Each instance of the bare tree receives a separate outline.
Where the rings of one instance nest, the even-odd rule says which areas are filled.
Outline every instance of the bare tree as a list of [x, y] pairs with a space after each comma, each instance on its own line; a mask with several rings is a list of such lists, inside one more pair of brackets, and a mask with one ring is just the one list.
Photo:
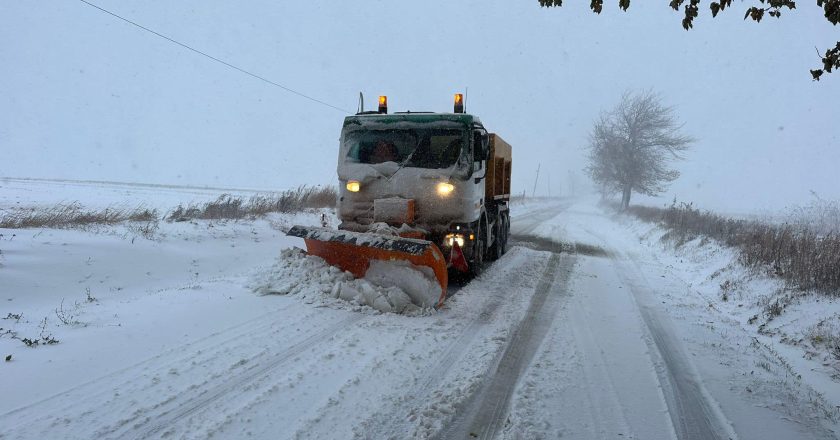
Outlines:
[[586, 170], [592, 179], [607, 191], [622, 192], [622, 209], [628, 208], [632, 192], [649, 195], [656, 195], [664, 191], [669, 183], [679, 177], [680, 173], [671, 168], [672, 161], [683, 159], [682, 154], [695, 139], [679, 133], [681, 126], [676, 120], [673, 107], [664, 106], [659, 95], [650, 91], [635, 94], [628, 92], [623, 95], [618, 105], [611, 111], [602, 113], [595, 123], [589, 139], [589, 164]]

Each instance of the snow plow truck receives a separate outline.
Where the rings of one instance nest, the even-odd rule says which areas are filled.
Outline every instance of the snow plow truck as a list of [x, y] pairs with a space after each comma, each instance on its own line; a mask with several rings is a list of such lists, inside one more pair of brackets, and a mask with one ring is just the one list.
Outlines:
[[474, 277], [483, 271], [486, 261], [496, 259], [505, 253], [510, 227], [509, 211], [512, 158], [511, 146], [494, 133], [488, 133], [477, 116], [465, 113], [463, 95], [455, 93], [453, 113], [411, 112], [388, 113], [386, 96], [380, 96], [378, 110], [360, 112], [344, 119], [340, 140], [337, 171], [340, 186], [336, 212], [341, 222], [337, 229], [295, 226], [288, 231], [288, 235], [304, 238], [308, 253], [359, 277], [364, 276], [372, 260], [400, 261], [407, 262], [435, 279], [442, 289], [436, 303], [425, 305], [438, 307], [445, 301], [450, 271], [460, 271]]

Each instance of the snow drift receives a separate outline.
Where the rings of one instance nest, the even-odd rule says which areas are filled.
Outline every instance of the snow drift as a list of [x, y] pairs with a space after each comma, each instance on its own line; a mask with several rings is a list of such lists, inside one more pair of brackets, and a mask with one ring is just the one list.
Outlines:
[[319, 257], [307, 255], [303, 250], [296, 248], [284, 249], [272, 266], [255, 274], [249, 286], [255, 292], [263, 295], [268, 294], [295, 295], [310, 301], [329, 304], [339, 300], [362, 306], [368, 306], [380, 312], [416, 315], [433, 307], [442, 293], [432, 272], [403, 261], [372, 261], [365, 277], [360, 279], [354, 279], [353, 275], [329, 265]]

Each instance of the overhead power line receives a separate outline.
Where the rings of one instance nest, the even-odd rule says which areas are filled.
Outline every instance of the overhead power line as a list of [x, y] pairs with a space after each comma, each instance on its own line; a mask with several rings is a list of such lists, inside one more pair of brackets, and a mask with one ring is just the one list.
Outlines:
[[88, 5], [118, 19], [184, 48], [252, 77], [277, 87], [306, 99], [345, 113], [351, 113], [351, 112], [287, 87], [273, 81], [257, 74], [251, 72], [183, 43], [117, 14], [101, 7], [86, 0], [78, 0]]

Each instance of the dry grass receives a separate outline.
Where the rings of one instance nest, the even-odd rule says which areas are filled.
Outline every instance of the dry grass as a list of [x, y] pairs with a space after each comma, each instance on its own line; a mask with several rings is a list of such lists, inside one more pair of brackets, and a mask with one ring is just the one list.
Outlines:
[[226, 194], [222, 195], [214, 201], [201, 204], [180, 205], [166, 216], [166, 221], [185, 221], [193, 219], [203, 219], [212, 220], [253, 218], [265, 215], [269, 213], [291, 213], [310, 208], [319, 208], [332, 207], [336, 205], [338, 195], [335, 187], [307, 187], [303, 186], [296, 189], [276, 193], [253, 196], [247, 199]]
[[658, 222], [668, 229], [668, 238], [673, 239], [678, 245], [700, 236], [710, 237], [739, 250], [741, 263], [754, 268], [769, 268], [772, 273], [786, 281], [792, 287], [805, 290], [815, 290], [834, 296], [840, 295], [840, 232], [820, 228], [820, 232], [810, 224], [803, 221], [800, 215], [797, 223], [770, 224], [758, 221], [733, 219], [709, 212], [703, 212], [686, 203], [673, 203], [669, 208], [632, 206], [626, 211], [648, 222]]
[[[25, 208], [0, 211], [0, 228], [13, 229], [40, 228], [82, 228], [99, 225], [113, 225], [125, 223], [130, 231], [148, 238], [154, 236], [161, 218], [159, 211], [141, 206], [133, 209], [114, 207], [98, 209], [84, 209], [81, 204], [75, 202], [48, 207]], [[206, 219], [210, 220], [256, 218], [273, 212], [282, 213], [298, 212], [305, 209], [331, 207], [336, 205], [338, 195], [335, 187], [307, 187], [303, 186], [296, 189], [275, 193], [256, 195], [247, 199], [224, 194], [214, 201], [202, 204], [180, 205], [164, 217], [169, 221], [183, 221], [193, 219]]]
[[156, 222], [159, 218], [156, 210], [140, 207], [132, 209], [110, 207], [97, 210], [86, 210], [78, 203], [70, 203], [48, 207], [17, 209], [5, 212], [0, 217], [0, 228], [18, 229], [33, 228], [64, 228], [83, 227], [93, 225], [112, 225], [123, 222]]
[[829, 351], [835, 359], [840, 359], [840, 324], [838, 324], [838, 316], [836, 315], [831, 318], [822, 320], [805, 332], [806, 336], [814, 347], [822, 346]]
[[813, 198], [807, 205], [799, 206], [792, 208], [786, 217], [786, 222], [801, 228], [806, 228], [811, 230], [820, 235], [836, 234], [840, 233], [840, 201], [834, 201], [821, 199], [814, 193]]

